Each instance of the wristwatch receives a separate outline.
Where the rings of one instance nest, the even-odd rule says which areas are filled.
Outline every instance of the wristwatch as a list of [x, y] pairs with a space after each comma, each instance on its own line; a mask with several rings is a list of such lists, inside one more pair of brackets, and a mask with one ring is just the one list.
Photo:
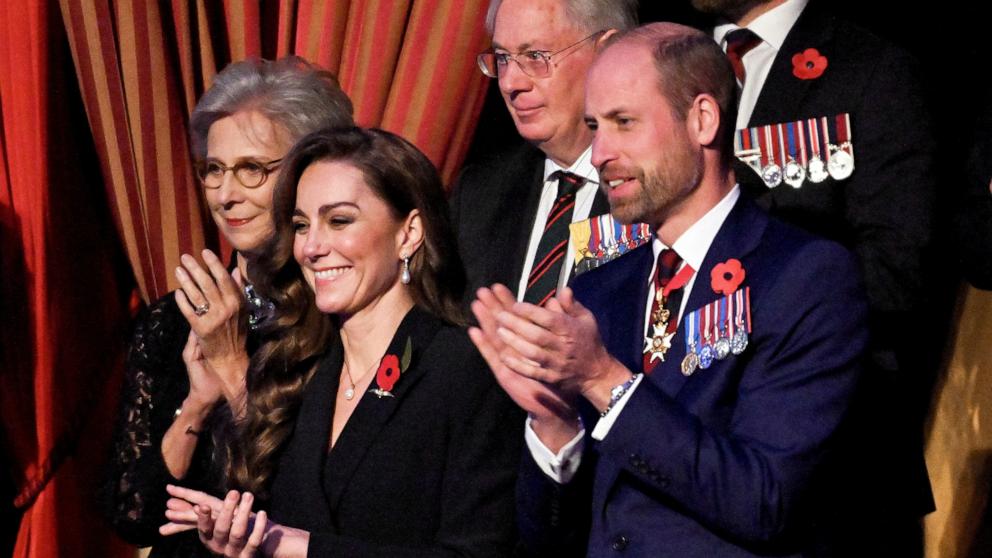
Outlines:
[[606, 416], [615, 405], [626, 393], [633, 385], [640, 376], [642, 376], [642, 373], [635, 373], [626, 381], [613, 387], [610, 393], [610, 400], [606, 408], [601, 414], [601, 418]]

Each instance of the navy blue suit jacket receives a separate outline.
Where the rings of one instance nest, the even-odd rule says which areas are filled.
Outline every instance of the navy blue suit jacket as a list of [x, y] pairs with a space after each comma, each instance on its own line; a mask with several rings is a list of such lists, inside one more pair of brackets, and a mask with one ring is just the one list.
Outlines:
[[[818, 512], [829, 497], [831, 450], [856, 388], [867, 343], [867, 305], [854, 258], [838, 244], [811, 236], [770, 218], [743, 196], [724, 222], [707, 253], [685, 307], [687, 313], [721, 297], [711, 288], [710, 273], [714, 266], [733, 257], [741, 261], [747, 273], [742, 287], [750, 287], [752, 331], [748, 348], [686, 378], [679, 369], [685, 350], [682, 325], [663, 363], [640, 382], [603, 442], [588, 440], [579, 473], [569, 484], [560, 487], [542, 475], [530, 457], [525, 458], [518, 495], [522, 533], [527, 546], [537, 554], [582, 553], [576, 542], [588, 540], [588, 556], [606, 556], [625, 548], [628, 555], [657, 557], [801, 555], [830, 542], [817, 523]], [[633, 371], [641, 370], [645, 307], [653, 258], [649, 244], [576, 279], [573, 286], [578, 299], [595, 314], [603, 341], [610, 353]], [[591, 431], [597, 417], [583, 421]]]

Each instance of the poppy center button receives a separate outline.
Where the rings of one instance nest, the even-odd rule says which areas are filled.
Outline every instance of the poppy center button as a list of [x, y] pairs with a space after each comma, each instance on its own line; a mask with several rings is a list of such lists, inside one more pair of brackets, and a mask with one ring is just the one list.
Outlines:
[[611, 546], [613, 550], [618, 551], [622, 551], [626, 549], [629, 543], [629, 539], [623, 535], [619, 535], [614, 538]]

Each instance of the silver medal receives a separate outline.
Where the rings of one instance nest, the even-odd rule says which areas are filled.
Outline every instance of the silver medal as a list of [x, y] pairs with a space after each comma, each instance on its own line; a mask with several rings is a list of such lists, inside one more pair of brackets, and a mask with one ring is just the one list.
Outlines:
[[725, 359], [731, 352], [731, 342], [729, 338], [724, 336], [719, 338], [713, 345], [716, 359], [721, 360]]
[[807, 166], [809, 180], [814, 183], [820, 183], [826, 180], [830, 174], [828, 172], [825, 164], [821, 158], [817, 155], [813, 155], [810, 159]]
[[774, 188], [781, 184], [783, 179], [781, 167], [775, 163], [770, 163], [763, 168], [761, 174], [762, 179], [768, 188]]
[[847, 178], [852, 174], [854, 167], [854, 161], [852, 156], [844, 149], [833, 146], [831, 146], [831, 154], [827, 165], [829, 174], [832, 177], [836, 180], [843, 180]]
[[806, 171], [797, 161], [790, 159], [786, 164], [784, 168], [784, 174], [783, 178], [784, 182], [795, 188], [800, 188], [806, 176]]
[[748, 333], [739, 325], [731, 341], [731, 352], [735, 355], [739, 355], [744, 352], [744, 351], [748, 345]]

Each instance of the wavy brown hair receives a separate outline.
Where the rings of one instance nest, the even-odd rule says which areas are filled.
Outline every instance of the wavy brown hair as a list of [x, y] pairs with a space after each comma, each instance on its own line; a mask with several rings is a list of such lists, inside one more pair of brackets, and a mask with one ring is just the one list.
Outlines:
[[230, 477], [238, 487], [265, 498], [278, 452], [289, 436], [302, 396], [303, 387], [312, 375], [319, 357], [329, 345], [333, 331], [331, 319], [316, 308], [313, 294], [292, 254], [295, 235], [292, 221], [299, 179], [307, 168], [317, 162], [344, 162], [360, 170], [372, 191], [385, 202], [396, 219], [404, 219], [412, 210], [419, 210], [424, 231], [424, 241], [410, 259], [410, 291], [415, 303], [448, 323], [464, 325], [464, 315], [459, 303], [467, 281], [455, 245], [441, 181], [434, 166], [414, 145], [394, 134], [379, 129], [340, 128], [317, 131], [302, 138], [285, 157], [272, 199], [275, 234], [251, 273], [261, 294], [276, 303], [277, 317], [265, 324], [264, 342], [253, 356], [248, 377], [248, 401], [241, 435], [243, 442], [233, 456]]

